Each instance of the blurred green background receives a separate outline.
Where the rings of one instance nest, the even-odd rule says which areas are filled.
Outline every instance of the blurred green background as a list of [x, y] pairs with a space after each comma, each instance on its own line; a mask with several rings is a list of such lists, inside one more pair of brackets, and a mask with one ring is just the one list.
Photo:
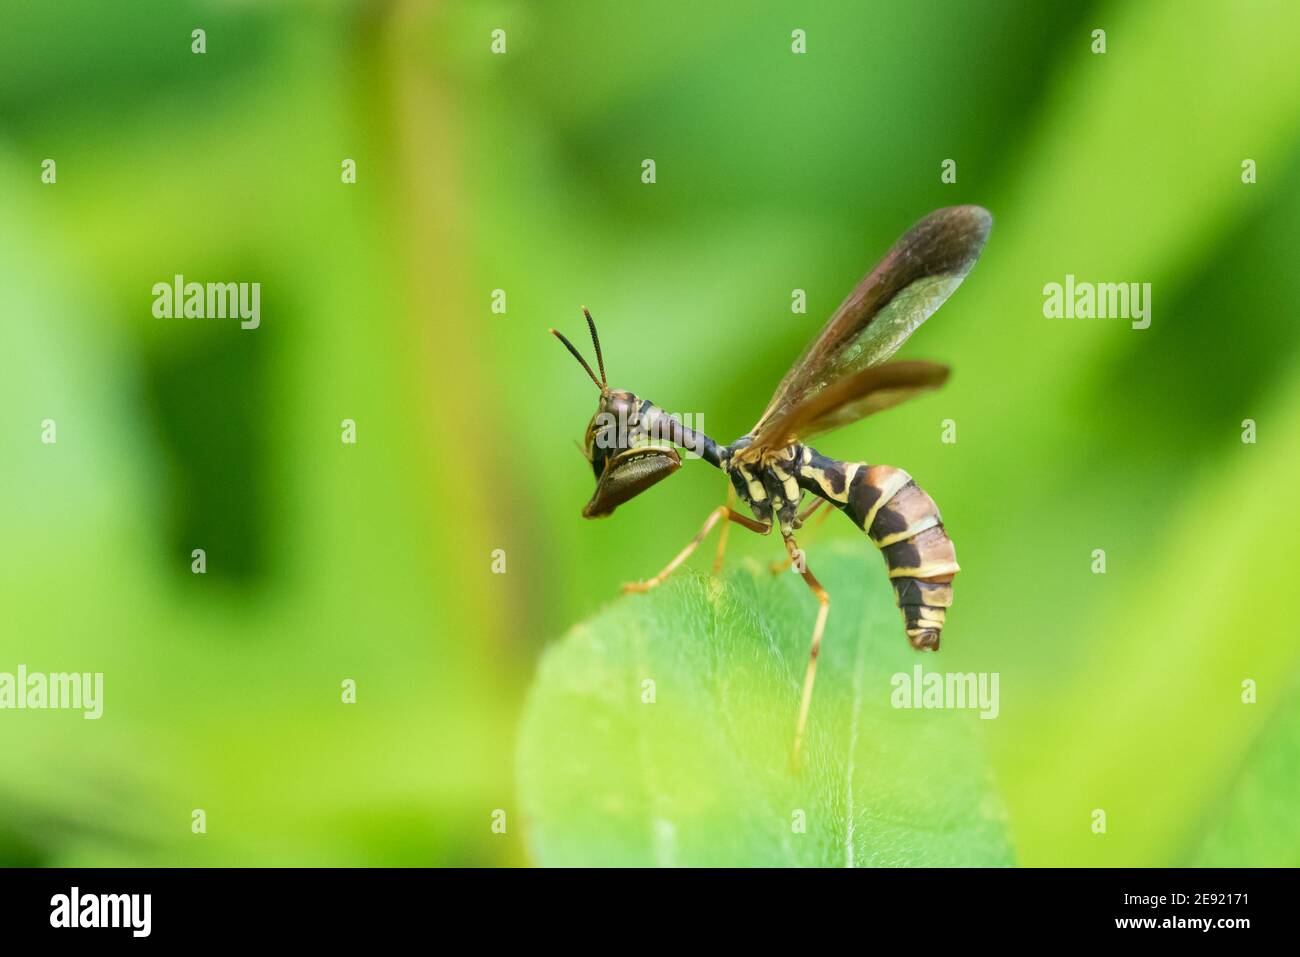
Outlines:
[[[1001, 717], [981, 725], [1021, 864], [1300, 864], [1297, 630], [1292, 619], [1299, 427], [1300, 74], [1293, 61], [1300, 14], [1293, 3], [1094, 3], [745, 4], [730, 11], [696, 3], [6, 2], [0, 15], [0, 429], [0, 670], [104, 671], [106, 715], [0, 711], [0, 862], [12, 864], [528, 864], [514, 781], [516, 723], [540, 652], [568, 627], [663, 565], [722, 496], [722, 477], [699, 464], [602, 523], [578, 517], [593, 482], [574, 446], [595, 406], [594, 390], [545, 329], [581, 334], [580, 303], [600, 321], [611, 380], [676, 411], [703, 412], [708, 432], [727, 441], [749, 428], [781, 374], [852, 285], [907, 226], [936, 206], [976, 201], [996, 216], [988, 250], [964, 286], [902, 353], [952, 364], [948, 388], [820, 442], [827, 454], [906, 467], [938, 501], [963, 561], [942, 667], [1001, 672]], [[1065, 277], [1153, 283], [1152, 327], [1043, 318], [1042, 286]], [[150, 286], [173, 277], [262, 283], [262, 325], [154, 319]], [[779, 542], [734, 534], [734, 556], [779, 557]], [[816, 543], [862, 536], [842, 520], [826, 524]], [[207, 549], [208, 574], [190, 574], [190, 550]], [[1091, 809], [1107, 809], [1108, 835], [1091, 833]], [[808, 314], [790, 314], [794, 288], [808, 290]], [[340, 443], [342, 419], [356, 419], [358, 444]], [[207, 811], [207, 834], [191, 834], [191, 809]], [[357, 681], [357, 704], [339, 703], [344, 678]], [[790, 53], [793, 28], [807, 31], [807, 54]], [[945, 158], [958, 161], [957, 184], [939, 182]], [[1258, 682], [1258, 704], [1241, 703], [1242, 680]], [[207, 53], [190, 52], [192, 29], [206, 29]], [[357, 161], [357, 183], [339, 182], [344, 158]], [[45, 418], [57, 421], [57, 445], [40, 443]], [[57, 160], [57, 184], [41, 183], [43, 159]], [[958, 442], [940, 443], [942, 420], [956, 420]], [[1240, 441], [1245, 418], [1258, 422], [1258, 444]], [[490, 53], [492, 30], [506, 30], [507, 53]], [[1106, 29], [1107, 53], [1089, 51], [1094, 28]], [[1107, 550], [1107, 574], [1090, 572], [1095, 548]], [[492, 550], [505, 549], [508, 573], [492, 574]], [[657, 161], [657, 183], [640, 182], [644, 158]], [[491, 312], [492, 290], [506, 290], [507, 313]], [[1245, 158], [1258, 163], [1258, 183], [1241, 182]], [[507, 834], [491, 831], [493, 810], [507, 811]]]

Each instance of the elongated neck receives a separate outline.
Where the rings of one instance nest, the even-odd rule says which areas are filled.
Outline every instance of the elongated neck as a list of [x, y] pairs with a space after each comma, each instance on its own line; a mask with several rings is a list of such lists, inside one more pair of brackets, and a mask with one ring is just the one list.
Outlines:
[[648, 400], [643, 400], [640, 412], [642, 421], [651, 434], [695, 453], [703, 460], [717, 468], [721, 468], [721, 450], [718, 444], [701, 429], [695, 429], [682, 423], [680, 419], [665, 412]]

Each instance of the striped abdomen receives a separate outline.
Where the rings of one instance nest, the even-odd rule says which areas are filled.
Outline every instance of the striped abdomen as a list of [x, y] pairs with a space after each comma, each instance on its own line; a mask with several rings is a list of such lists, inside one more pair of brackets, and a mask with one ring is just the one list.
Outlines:
[[884, 557], [911, 645], [918, 649], [937, 650], [947, 610], [952, 604], [952, 578], [959, 570], [952, 541], [946, 533], [935, 501], [902, 470], [889, 466], [836, 462], [806, 449], [803, 471], [811, 483], [800, 483], [835, 504], [870, 536]]

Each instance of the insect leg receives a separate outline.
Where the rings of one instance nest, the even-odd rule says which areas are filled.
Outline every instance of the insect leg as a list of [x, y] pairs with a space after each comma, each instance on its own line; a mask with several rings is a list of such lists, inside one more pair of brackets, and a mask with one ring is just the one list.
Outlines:
[[687, 559], [720, 519], [725, 519], [729, 522], [734, 522], [761, 534], [767, 534], [771, 529], [771, 525], [752, 519], [737, 512], [726, 505], [722, 505], [710, 512], [699, 532], [659, 574], [644, 582], [626, 583], [622, 586], [623, 593], [636, 592], [646, 592], [662, 583], [679, 565]]
[[[827, 504], [827, 500], [817, 496], [815, 501], [812, 505], [797, 516], [797, 525], [802, 526], [805, 521], [813, 514], [819, 510], [823, 505]], [[824, 513], [822, 520], [824, 520], [825, 515], [830, 513]]]
[[[812, 505], [797, 516], [795, 527], [798, 528], [802, 527], [805, 521], [827, 503], [826, 499], [818, 497]], [[793, 559], [788, 556], [785, 560], [778, 562], [772, 562], [769, 567], [772, 574], [777, 575], [783, 572], [791, 566]], [[821, 513], [812, 529], [818, 528], [833, 511], [828, 510]]]
[[[730, 522], [726, 522], [722, 527], [712, 569], [712, 573], [716, 575], [721, 571], [729, 530]], [[729, 510], [733, 507], [736, 499], [735, 489], [729, 477], [727, 481], [726, 505]]]
[[[815, 677], [816, 665], [829, 607], [829, 595], [817, 579], [801, 560], [801, 574], [819, 603], [819, 608], [813, 631], [809, 658], [804, 681], [790, 762], [792, 771], [799, 770], [802, 740], [806, 725]], [[792, 561], [796, 560], [796, 553], [803, 558], [793, 537], [786, 537], [785, 544]]]

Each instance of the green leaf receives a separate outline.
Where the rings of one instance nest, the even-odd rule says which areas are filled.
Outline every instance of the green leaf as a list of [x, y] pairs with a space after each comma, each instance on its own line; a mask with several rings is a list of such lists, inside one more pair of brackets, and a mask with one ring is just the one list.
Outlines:
[[978, 720], [972, 711], [894, 708], [892, 675], [942, 670], [942, 656], [918, 654], [907, 643], [880, 558], [864, 543], [819, 549], [809, 564], [833, 596], [805, 744], [804, 771], [793, 776], [786, 765], [817, 604], [799, 576], [742, 564], [718, 580], [683, 571], [653, 593], [624, 597], [573, 630], [544, 656], [523, 717], [519, 757], [521, 795], [531, 853], [541, 865], [729, 866], [1011, 865], [1004, 810], [978, 745]]
[[1300, 821], [1295, 812], [1295, 772], [1300, 765], [1300, 695], [1293, 690], [1270, 720], [1264, 732], [1250, 749], [1239, 775], [1209, 823], [1208, 833], [1190, 865], [1198, 867], [1300, 867]]

